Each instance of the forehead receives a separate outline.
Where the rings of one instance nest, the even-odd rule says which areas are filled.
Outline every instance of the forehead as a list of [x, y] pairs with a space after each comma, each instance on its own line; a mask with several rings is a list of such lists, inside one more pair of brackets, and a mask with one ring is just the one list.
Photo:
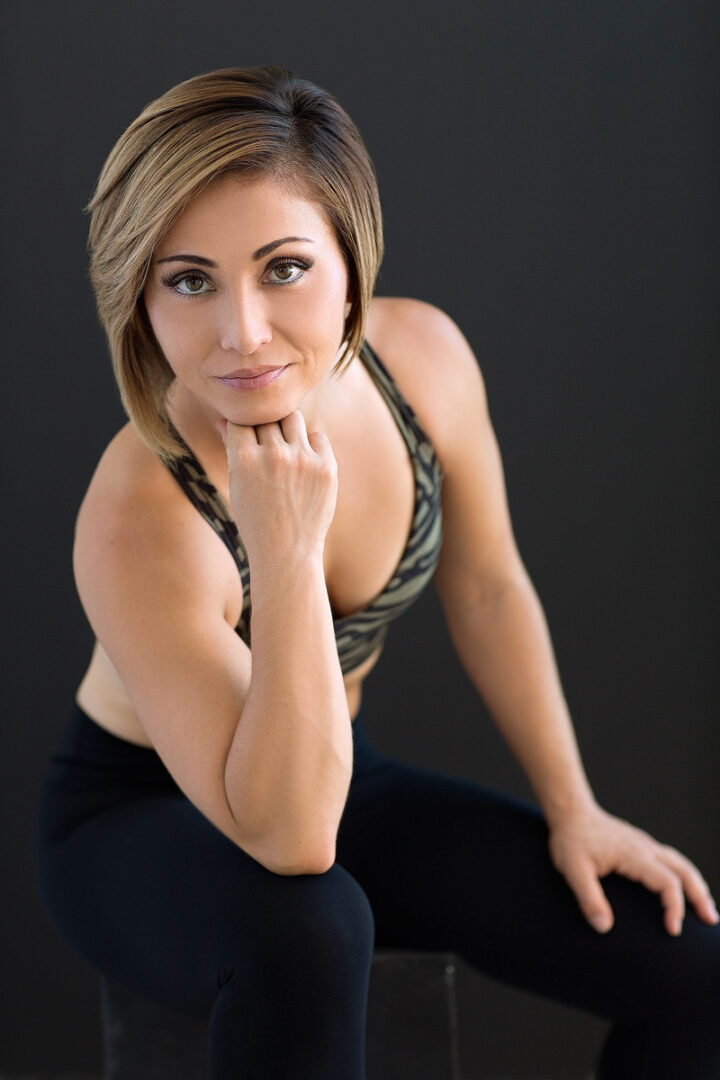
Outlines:
[[191, 200], [166, 233], [157, 250], [158, 258], [168, 253], [179, 243], [188, 250], [197, 251], [200, 244], [215, 243], [219, 240], [253, 250], [273, 240], [286, 236], [307, 237], [317, 243], [334, 242], [334, 233], [321, 205], [274, 177], [248, 178], [228, 174], [213, 181]]

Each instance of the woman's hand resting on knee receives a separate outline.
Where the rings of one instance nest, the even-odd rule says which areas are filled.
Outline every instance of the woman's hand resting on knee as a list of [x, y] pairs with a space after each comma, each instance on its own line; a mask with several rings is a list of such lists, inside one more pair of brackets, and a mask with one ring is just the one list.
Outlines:
[[614, 924], [613, 911], [599, 880], [613, 872], [639, 883], [659, 894], [664, 911], [664, 924], [669, 934], [677, 936], [681, 933], [687, 899], [704, 922], [715, 925], [718, 921], [718, 913], [706, 882], [692, 862], [672, 847], [659, 843], [643, 831], [593, 805], [551, 822], [549, 846], [553, 863], [569, 884], [587, 921], [600, 933], [608, 932]]

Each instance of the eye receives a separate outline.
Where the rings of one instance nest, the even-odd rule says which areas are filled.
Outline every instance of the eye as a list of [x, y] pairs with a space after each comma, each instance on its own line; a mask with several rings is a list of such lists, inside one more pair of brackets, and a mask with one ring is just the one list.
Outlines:
[[163, 283], [182, 296], [203, 295], [214, 290], [211, 284], [204, 275], [197, 271], [184, 271], [162, 277]]
[[291, 259], [278, 260], [269, 267], [269, 274], [276, 274], [276, 279], [270, 283], [276, 285], [292, 284], [304, 276], [305, 272], [311, 268], [314, 263], [310, 260], [306, 260], [295, 257]]

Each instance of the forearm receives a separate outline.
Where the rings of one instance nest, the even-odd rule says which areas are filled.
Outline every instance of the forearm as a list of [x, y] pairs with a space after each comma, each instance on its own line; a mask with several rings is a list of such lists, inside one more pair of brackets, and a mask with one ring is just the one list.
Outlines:
[[449, 630], [459, 657], [507, 743], [523, 768], [549, 821], [553, 821], [570, 810], [594, 801], [583, 768], [566, 702], [562, 690], [545, 617], [531, 582], [524, 573], [512, 581], [483, 597], [468, 598], [446, 607]]
[[332, 859], [336, 834], [348, 791], [352, 769], [352, 733], [320, 554], [292, 564], [266, 566], [258, 559], [252, 568], [252, 672], [250, 686], [227, 758], [225, 780], [231, 811], [245, 833], [264, 844], [270, 861], [279, 867], [313, 866]]

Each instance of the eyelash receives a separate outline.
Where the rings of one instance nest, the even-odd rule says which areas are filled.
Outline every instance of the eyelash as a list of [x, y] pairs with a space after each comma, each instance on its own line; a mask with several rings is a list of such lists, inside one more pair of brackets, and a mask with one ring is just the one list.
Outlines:
[[[176, 289], [180, 282], [189, 278], [199, 278], [209, 283], [207, 275], [199, 270], [182, 270], [162, 276], [161, 281], [168, 287]], [[312, 268], [314, 261], [300, 256], [287, 255], [271, 262], [266, 269], [268, 273], [279, 267], [289, 265], [298, 267], [304, 272]], [[271, 286], [286, 285], [293, 285], [303, 277], [304, 273], [289, 282], [273, 282]], [[188, 298], [194, 295], [199, 296], [209, 295], [205, 292], [195, 293], [178, 293], [177, 295]]]

